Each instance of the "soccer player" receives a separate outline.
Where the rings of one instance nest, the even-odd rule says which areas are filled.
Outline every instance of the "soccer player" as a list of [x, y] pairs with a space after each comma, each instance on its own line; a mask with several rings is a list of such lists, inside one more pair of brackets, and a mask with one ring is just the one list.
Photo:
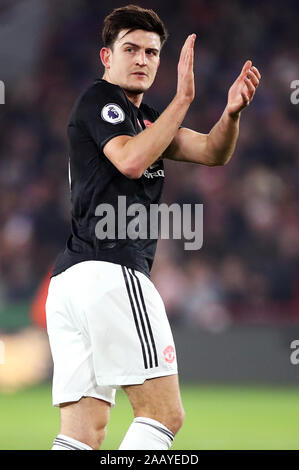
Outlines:
[[[105, 71], [102, 79], [97, 79], [77, 100], [70, 118], [68, 129], [70, 148], [70, 174], [72, 209], [72, 232], [65, 249], [58, 257], [52, 273], [46, 307], [48, 332], [54, 364], [53, 389], [53, 405], [60, 407], [60, 432], [53, 444], [53, 450], [98, 449], [103, 441], [111, 407], [114, 403], [116, 389], [123, 388], [130, 401], [135, 417], [120, 445], [120, 449], [169, 449], [183, 422], [184, 412], [180, 396], [175, 346], [162, 299], [150, 279], [150, 272], [154, 257], [157, 239], [120, 236], [125, 227], [118, 225], [121, 209], [118, 204], [120, 196], [126, 196], [126, 207], [137, 202], [149, 210], [150, 204], [159, 204], [164, 178], [163, 158], [211, 166], [224, 165], [232, 156], [238, 135], [241, 112], [251, 102], [260, 79], [260, 72], [247, 60], [240, 74], [229, 90], [227, 104], [220, 119], [207, 135], [180, 126], [195, 96], [193, 66], [195, 34], [188, 35], [179, 57], [176, 95], [161, 115], [143, 102], [143, 96], [153, 83], [159, 66], [161, 49], [167, 37], [166, 29], [156, 13], [133, 5], [116, 9], [105, 18], [103, 31], [103, 47], [100, 54]], [[97, 233], [100, 212], [98, 206], [104, 203], [115, 210], [117, 231], [114, 239], [103, 240]]]

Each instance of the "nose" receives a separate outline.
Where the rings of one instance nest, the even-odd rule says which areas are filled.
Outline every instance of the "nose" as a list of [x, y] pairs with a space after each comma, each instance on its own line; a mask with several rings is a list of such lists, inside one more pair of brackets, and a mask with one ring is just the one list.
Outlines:
[[136, 64], [139, 65], [146, 65], [147, 63], [146, 59], [146, 55], [145, 50], [140, 49], [136, 57]]

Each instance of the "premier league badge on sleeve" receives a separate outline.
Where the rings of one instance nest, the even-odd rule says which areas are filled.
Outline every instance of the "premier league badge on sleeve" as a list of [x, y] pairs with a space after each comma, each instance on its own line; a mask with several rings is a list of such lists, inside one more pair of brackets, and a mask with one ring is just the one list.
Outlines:
[[101, 114], [102, 119], [108, 122], [113, 124], [117, 124], [123, 122], [125, 118], [125, 114], [121, 107], [119, 105], [115, 104], [111, 103], [113, 104], [108, 104], [103, 107]]

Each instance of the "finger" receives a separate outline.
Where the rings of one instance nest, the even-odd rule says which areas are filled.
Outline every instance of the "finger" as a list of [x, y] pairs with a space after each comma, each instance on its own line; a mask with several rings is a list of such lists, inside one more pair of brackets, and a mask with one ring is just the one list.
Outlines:
[[243, 67], [240, 74], [241, 76], [245, 76], [247, 72], [251, 67], [252, 66], [252, 62], [249, 60], [247, 60], [243, 66]]
[[252, 62], [249, 60], [247, 60], [244, 64], [240, 73], [236, 80], [236, 82], [241, 83], [246, 75], [248, 71], [252, 65]]
[[261, 75], [258, 69], [254, 66], [252, 66], [250, 70], [255, 74], [259, 81], [261, 79]]
[[190, 46], [189, 45], [191, 40], [191, 36], [193, 35], [189, 35], [186, 39], [184, 44], [181, 50], [180, 58], [179, 61], [185, 62], [187, 52]]
[[244, 79], [245, 83], [247, 86], [249, 93], [249, 97], [251, 97], [252, 98], [255, 92], [255, 88], [251, 81], [246, 77]]
[[191, 37], [190, 46], [190, 65], [193, 69], [194, 57], [194, 47], [196, 36], [194, 33]]
[[189, 48], [194, 41], [194, 37], [192, 36], [194, 36], [192, 33], [191, 35], [187, 35], [189, 36], [187, 37], [185, 42], [183, 46], [183, 48], [187, 49], [188, 48]]
[[252, 70], [250, 69], [247, 73], [248, 78], [249, 78], [255, 87], [255, 89], [258, 85], [259, 83], [259, 80]]
[[186, 68], [187, 68], [190, 60], [190, 49], [187, 49], [186, 54], [185, 52], [184, 59], [183, 63], [185, 67]]
[[241, 95], [243, 99], [244, 104], [247, 106], [249, 105], [250, 101], [249, 97], [247, 95], [243, 90], [241, 93]]
[[189, 67], [189, 66], [193, 67], [194, 55], [194, 45], [196, 37], [196, 36], [197, 35], [193, 34], [188, 36], [183, 47], [181, 60], [183, 64], [187, 67]]
[[196, 38], [196, 34], [192, 34], [188, 36], [184, 45], [185, 46], [187, 47], [185, 48], [193, 48], [194, 46], [195, 40]]
[[190, 36], [187, 36], [187, 37], [182, 47], [181, 51], [180, 58], [184, 55], [188, 45], [188, 43]]

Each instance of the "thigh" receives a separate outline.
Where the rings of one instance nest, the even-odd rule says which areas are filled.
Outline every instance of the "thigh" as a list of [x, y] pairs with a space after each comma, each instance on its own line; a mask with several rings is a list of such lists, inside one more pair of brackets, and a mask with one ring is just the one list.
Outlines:
[[173, 416], [181, 416], [183, 413], [183, 408], [179, 386], [178, 374], [174, 375], [146, 380], [143, 384], [126, 386], [123, 388], [128, 397], [134, 412], [135, 417], [141, 416], [155, 419], [162, 422], [166, 426], [173, 422]]

